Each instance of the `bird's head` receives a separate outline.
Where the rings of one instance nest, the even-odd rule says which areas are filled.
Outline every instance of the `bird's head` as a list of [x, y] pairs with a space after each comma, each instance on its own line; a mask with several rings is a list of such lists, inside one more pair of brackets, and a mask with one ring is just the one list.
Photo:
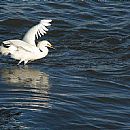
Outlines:
[[44, 47], [55, 49], [52, 45], [52, 44], [45, 40], [41, 41], [40, 41], [37, 46], [38, 46], [38, 48], [42, 50], [42, 48], [46, 48]]

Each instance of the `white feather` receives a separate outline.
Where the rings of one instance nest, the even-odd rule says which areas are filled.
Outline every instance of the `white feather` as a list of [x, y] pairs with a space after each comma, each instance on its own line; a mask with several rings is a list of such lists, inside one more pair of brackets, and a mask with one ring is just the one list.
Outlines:
[[47, 34], [45, 33], [49, 30], [45, 27], [48, 26], [52, 25], [49, 23], [53, 20], [41, 20], [39, 24], [34, 26], [27, 32], [23, 38], [23, 42], [24, 41], [30, 44], [35, 45], [35, 38], [39, 39], [37, 38], [40, 37], [45, 34]]
[[21, 40], [10, 40], [6, 41], [3, 41], [3, 44], [7, 44], [11, 46], [7, 49], [10, 51], [16, 51], [17, 49], [17, 51], [22, 49], [23, 50], [34, 53], [35, 51], [36, 53], [37, 49], [36, 47], [25, 42]]

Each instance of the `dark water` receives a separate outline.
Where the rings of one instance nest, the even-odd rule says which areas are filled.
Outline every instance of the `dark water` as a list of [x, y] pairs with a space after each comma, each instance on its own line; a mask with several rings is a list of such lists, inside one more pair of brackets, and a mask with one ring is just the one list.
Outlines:
[[38, 23], [42, 19], [53, 19], [52, 25], [48, 34], [41, 39], [46, 39], [56, 46], [56, 50], [50, 50], [49, 54], [46, 58], [31, 63], [24, 67], [16, 67], [16, 61], [4, 57], [0, 57], [0, 129], [7, 130], [34, 130], [90, 130], [111, 129], [130, 130], [130, 2], [126, 1], [83, 1], [79, 0], [73, 1], [42, 1], [38, 0], [34, 1], [26, 1], [0, 0], [0, 41], [11, 39], [21, 39], [26, 31], [32, 26]]

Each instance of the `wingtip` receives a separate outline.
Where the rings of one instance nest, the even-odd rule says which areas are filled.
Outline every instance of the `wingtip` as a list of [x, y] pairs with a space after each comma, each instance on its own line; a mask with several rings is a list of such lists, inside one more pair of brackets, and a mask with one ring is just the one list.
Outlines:
[[53, 20], [41, 20], [40, 23], [41, 24], [45, 26], [50, 26], [52, 24], [50, 22]]
[[52, 22], [51, 18], [50, 20], [41, 20], [41, 22], [44, 22], [48, 23]]

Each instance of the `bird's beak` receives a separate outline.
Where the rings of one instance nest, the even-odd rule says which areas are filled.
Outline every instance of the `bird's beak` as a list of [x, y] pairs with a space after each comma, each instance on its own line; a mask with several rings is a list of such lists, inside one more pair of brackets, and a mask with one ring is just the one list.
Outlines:
[[52, 45], [48, 47], [51, 47], [49, 48], [55, 49], [53, 45]]

